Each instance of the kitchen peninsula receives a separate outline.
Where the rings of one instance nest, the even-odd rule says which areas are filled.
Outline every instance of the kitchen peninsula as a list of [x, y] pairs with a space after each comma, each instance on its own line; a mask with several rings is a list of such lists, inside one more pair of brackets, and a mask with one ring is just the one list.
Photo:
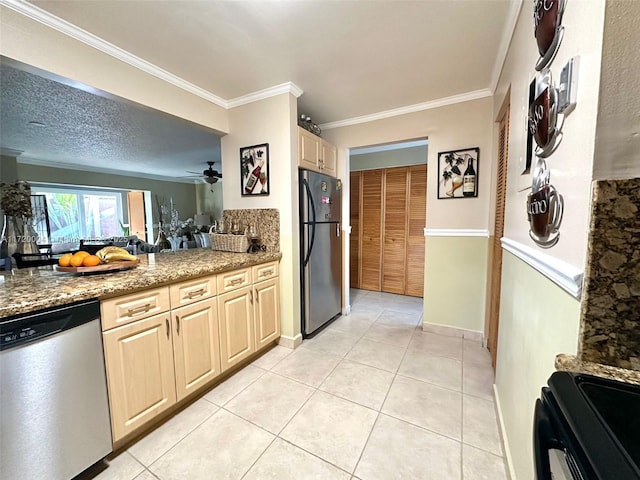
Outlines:
[[136, 268], [110, 273], [83, 275], [58, 272], [52, 267], [15, 270], [0, 276], [0, 318], [8, 324], [30, 313], [93, 299], [100, 300], [100, 319], [95, 333], [102, 338], [113, 446], [118, 448], [170, 413], [184, 406], [193, 398], [274, 344], [280, 336], [279, 252], [248, 254], [195, 249], [159, 254], [140, 255], [140, 264]]

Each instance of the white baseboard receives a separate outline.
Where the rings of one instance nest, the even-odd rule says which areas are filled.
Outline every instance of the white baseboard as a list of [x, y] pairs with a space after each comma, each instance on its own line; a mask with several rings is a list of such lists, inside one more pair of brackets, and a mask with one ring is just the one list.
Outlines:
[[430, 323], [423, 323], [422, 328], [423, 331], [448, 336], [457, 337], [480, 342], [484, 342], [484, 336], [483, 332], [464, 329], [447, 325], [434, 324]]
[[495, 384], [493, 386], [496, 410], [499, 422], [500, 434], [502, 441], [505, 459], [510, 480], [517, 480], [515, 472], [513, 467], [513, 463], [508, 440], [501, 407], [498, 391]]
[[351, 312], [351, 305], [346, 305], [342, 310], [342, 315], [349, 315]]
[[292, 349], [296, 348], [302, 344], [302, 336], [303, 335], [299, 334], [294, 337], [290, 337], [281, 335], [278, 341], [279, 345]]

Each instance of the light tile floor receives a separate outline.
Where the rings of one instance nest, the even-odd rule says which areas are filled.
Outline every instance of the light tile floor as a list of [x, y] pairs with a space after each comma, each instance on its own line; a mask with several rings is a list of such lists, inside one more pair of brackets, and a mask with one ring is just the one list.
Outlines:
[[278, 346], [247, 366], [129, 448], [79, 476], [83, 479], [151, 480], [248, 479], [335, 479], [386, 480], [390, 479], [499, 480], [507, 479], [492, 394], [493, 375], [489, 355], [479, 342], [421, 331], [422, 299], [352, 289], [351, 293], [352, 313], [335, 321], [332, 325], [294, 351]]

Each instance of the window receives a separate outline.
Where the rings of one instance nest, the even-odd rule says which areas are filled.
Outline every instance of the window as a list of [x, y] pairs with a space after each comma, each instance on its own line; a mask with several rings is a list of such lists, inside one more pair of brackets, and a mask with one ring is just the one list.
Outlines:
[[122, 229], [121, 224], [123, 220], [122, 193], [118, 191], [100, 190], [86, 190], [75, 187], [55, 187], [32, 185], [32, 193], [46, 197], [52, 244], [79, 242], [80, 239], [96, 239], [122, 236]]

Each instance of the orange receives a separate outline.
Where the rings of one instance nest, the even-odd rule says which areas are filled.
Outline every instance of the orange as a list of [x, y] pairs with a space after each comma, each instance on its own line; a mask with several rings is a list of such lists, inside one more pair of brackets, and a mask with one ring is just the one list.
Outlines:
[[90, 267], [99, 265], [100, 263], [100, 258], [94, 255], [87, 255], [83, 257], [82, 266], [86, 267]]
[[73, 255], [71, 259], [70, 260], [70, 266], [75, 267], [79, 267], [83, 265], [84, 256], [80, 255]]
[[58, 264], [63, 267], [68, 267], [70, 264], [71, 258], [74, 256], [71, 254], [63, 254], [59, 259]]
[[78, 251], [74, 253], [74, 256], [83, 258], [84, 257], [90, 255], [88, 252], [84, 251]]

